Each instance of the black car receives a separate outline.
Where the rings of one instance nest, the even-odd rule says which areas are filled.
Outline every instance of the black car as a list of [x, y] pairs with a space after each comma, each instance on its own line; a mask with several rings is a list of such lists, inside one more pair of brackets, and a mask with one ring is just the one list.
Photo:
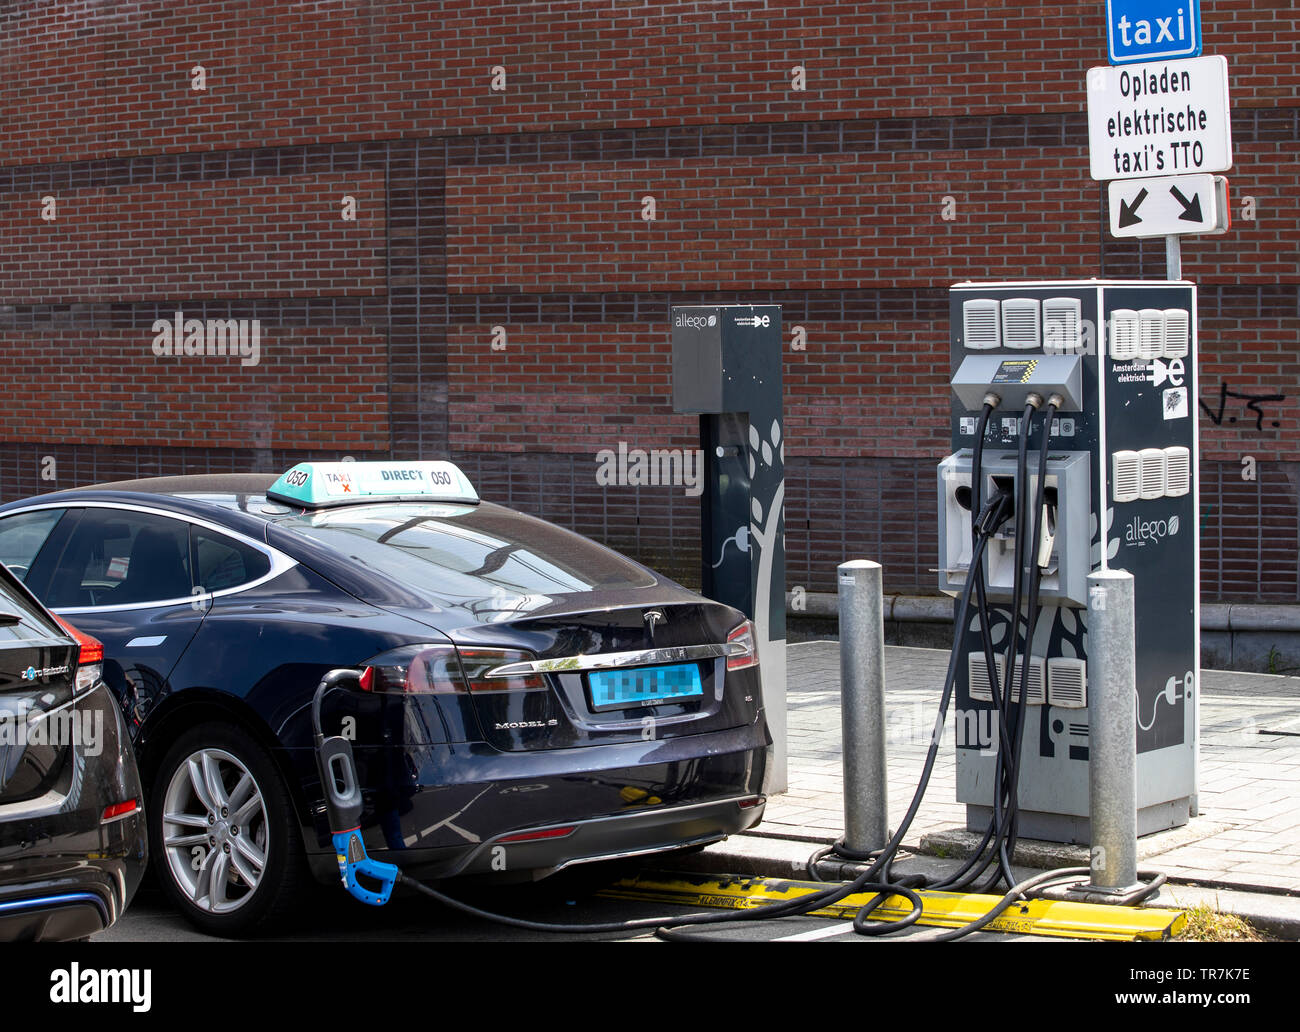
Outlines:
[[0, 941], [73, 940], [87, 937], [114, 923], [132, 898], [147, 865], [143, 794], [130, 740], [116, 699], [101, 680], [102, 648], [99, 642], [54, 617], [6, 570], [0, 567]]
[[371, 669], [366, 690], [335, 690], [324, 699], [325, 733], [352, 737], [366, 807], [361, 826], [369, 854], [430, 880], [466, 874], [537, 877], [579, 862], [677, 849], [715, 841], [759, 822], [770, 738], [764, 719], [753, 628], [740, 612], [699, 596], [579, 534], [481, 500], [458, 468], [446, 462], [302, 463], [285, 474], [243, 474], [149, 479], [55, 493], [0, 507], [0, 556], [39, 598], [105, 643], [105, 677], [127, 717], [145, 781], [155, 864], [164, 887], [193, 922], [219, 934], [237, 934], [275, 920], [292, 905], [310, 873], [323, 882], [337, 877], [313, 750], [308, 702], [323, 674], [333, 668]]

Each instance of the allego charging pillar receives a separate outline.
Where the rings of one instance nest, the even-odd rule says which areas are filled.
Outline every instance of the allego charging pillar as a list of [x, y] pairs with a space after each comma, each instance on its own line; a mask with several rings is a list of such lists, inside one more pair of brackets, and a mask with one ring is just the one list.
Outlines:
[[673, 382], [674, 412], [699, 414], [700, 444], [704, 460], [701, 533], [702, 594], [743, 611], [755, 624], [766, 718], [774, 743], [769, 791], [779, 792], [787, 789], [785, 618], [784, 484], [784, 439], [781, 364], [782, 354], [781, 307], [736, 305], [672, 308]]
[[[988, 391], [1002, 398], [988, 425], [981, 464], [982, 498], [1018, 480], [1018, 426], [1028, 393], [1065, 398], [1053, 421], [1046, 480], [1047, 523], [1055, 532], [1039, 598], [1043, 607], [1032, 643], [1015, 642], [1017, 672], [1029, 656], [1028, 705], [1018, 791], [1022, 837], [1089, 843], [1089, 773], [1087, 576], [1098, 569], [1123, 569], [1134, 576], [1136, 603], [1136, 728], [1139, 835], [1184, 824], [1195, 807], [1199, 677], [1199, 554], [1195, 287], [1189, 283], [1091, 281], [961, 284], [951, 288], [952, 452], [938, 467], [940, 589], [955, 597], [970, 574], [970, 486], [975, 426]], [[982, 831], [992, 815], [997, 730], [977, 617], [957, 636], [960, 652], [957, 691], [957, 800], [966, 804], [968, 828]], [[1014, 533], [1010, 521], [989, 542], [983, 559], [995, 660], [1004, 669], [1010, 640]], [[1041, 413], [1032, 425], [1027, 470], [1033, 488], [1044, 427]]]

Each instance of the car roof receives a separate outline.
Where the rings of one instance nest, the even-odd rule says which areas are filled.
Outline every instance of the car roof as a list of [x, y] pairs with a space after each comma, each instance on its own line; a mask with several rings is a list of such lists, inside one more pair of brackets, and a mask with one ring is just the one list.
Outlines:
[[158, 494], [264, 494], [274, 483], [280, 474], [273, 473], [225, 473], [142, 478], [124, 481], [108, 482], [69, 489], [73, 491], [119, 491]]

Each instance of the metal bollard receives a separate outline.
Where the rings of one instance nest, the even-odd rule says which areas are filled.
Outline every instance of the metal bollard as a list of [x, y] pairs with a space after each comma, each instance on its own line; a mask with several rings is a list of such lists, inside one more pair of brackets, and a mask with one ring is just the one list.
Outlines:
[[883, 596], [882, 566], [872, 561], [856, 560], [838, 565], [837, 574], [839, 609], [845, 827], [844, 846], [851, 851], [865, 853], [883, 849], [889, 840], [887, 813], [887, 769], [885, 747]]
[[1088, 576], [1088, 654], [1089, 772], [1091, 842], [1090, 889], [1116, 893], [1137, 886], [1136, 694], [1134, 610], [1134, 580], [1132, 574], [1118, 570], [1103, 570]]

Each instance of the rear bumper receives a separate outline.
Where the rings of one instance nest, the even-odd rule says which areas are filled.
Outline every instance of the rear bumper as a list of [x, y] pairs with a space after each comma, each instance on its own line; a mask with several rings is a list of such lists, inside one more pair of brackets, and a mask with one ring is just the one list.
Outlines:
[[74, 854], [34, 856], [18, 862], [0, 863], [0, 941], [66, 941], [92, 935], [112, 925], [120, 918], [138, 886], [144, 871], [144, 831], [142, 819], [120, 821], [113, 827], [114, 835], [106, 840], [107, 852], [89, 851], [79, 856]]
[[505, 834], [462, 855], [451, 867], [444, 863], [412, 867], [413, 874], [430, 877], [527, 871], [538, 878], [578, 864], [654, 854], [658, 852], [712, 843], [759, 823], [766, 801], [755, 797], [739, 797], [733, 799], [660, 808], [522, 832], [544, 835], [552, 831], [570, 829], [563, 836], [517, 841], [519, 833]]
[[113, 922], [113, 917], [103, 897], [92, 891], [62, 892], [12, 900], [0, 900], [0, 941], [16, 942], [39, 941], [67, 941], [82, 938], [103, 930]]
[[[528, 753], [503, 753], [481, 744], [355, 750], [366, 806], [361, 829], [370, 855], [428, 879], [466, 874], [532, 871], [539, 876], [582, 862], [658, 852], [715, 841], [759, 823], [771, 740], [761, 719], [749, 727], [664, 740]], [[313, 869], [323, 881], [337, 878], [337, 867], [321, 813], [318, 817]], [[570, 827], [564, 835], [509, 842], [502, 839]]]

